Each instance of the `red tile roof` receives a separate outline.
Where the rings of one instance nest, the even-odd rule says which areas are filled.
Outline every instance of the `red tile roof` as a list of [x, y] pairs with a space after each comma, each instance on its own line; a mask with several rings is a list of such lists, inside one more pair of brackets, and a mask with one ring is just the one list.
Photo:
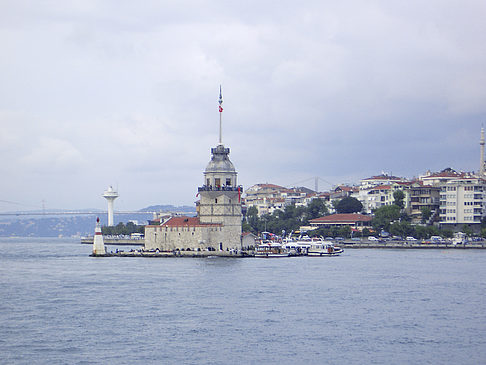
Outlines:
[[262, 188], [266, 188], [281, 189], [286, 189], [283, 187], [278, 185], [266, 183], [264, 184], [255, 184], [258, 186]]
[[391, 188], [391, 186], [389, 185], [378, 185], [380, 186], [376, 186], [370, 189], [371, 190], [390, 190]]
[[310, 220], [310, 223], [353, 223], [361, 221], [364, 222], [372, 221], [372, 217], [370, 216], [354, 213], [351, 214], [335, 214], [314, 219]]
[[384, 175], [381, 175], [377, 176], [373, 176], [369, 178], [362, 180], [402, 180], [402, 178], [394, 176]]
[[427, 176], [423, 176], [422, 179], [431, 178], [438, 178], [445, 177], [443, 178], [452, 177], [450, 178], [462, 177], [466, 176], [466, 174], [462, 172], [450, 171], [443, 171], [439, 172], [433, 173]]

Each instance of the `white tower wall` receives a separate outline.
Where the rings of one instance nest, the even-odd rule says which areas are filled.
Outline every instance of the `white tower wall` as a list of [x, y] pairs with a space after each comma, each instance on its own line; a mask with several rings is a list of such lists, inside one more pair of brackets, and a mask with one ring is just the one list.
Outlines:
[[108, 206], [108, 226], [113, 226], [114, 224], [114, 200], [119, 196], [118, 192], [113, 190], [112, 186], [110, 186], [107, 191], [104, 192], [103, 196], [106, 200], [107, 198]]
[[94, 256], [101, 255], [105, 255], [106, 253], [102, 234], [101, 229], [101, 225], [98, 217], [95, 230], [95, 234], [93, 242], [93, 251], [92, 251]]

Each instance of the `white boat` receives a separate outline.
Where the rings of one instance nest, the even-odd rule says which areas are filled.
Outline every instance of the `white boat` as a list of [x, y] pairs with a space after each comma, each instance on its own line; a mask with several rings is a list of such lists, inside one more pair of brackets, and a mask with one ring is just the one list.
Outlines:
[[341, 247], [335, 246], [332, 242], [326, 241], [323, 241], [319, 242], [313, 242], [309, 248], [307, 252], [308, 256], [337, 256], [344, 252], [344, 251]]
[[255, 257], [286, 257], [291, 256], [291, 254], [289, 250], [281, 245], [280, 243], [269, 242], [267, 243], [263, 243], [257, 246], [257, 249], [255, 253]]
[[282, 247], [288, 250], [290, 254], [290, 255], [294, 255], [298, 256], [302, 255], [306, 255], [308, 249], [311, 245], [311, 243], [306, 241], [301, 241], [289, 239], [284, 239], [282, 243]]

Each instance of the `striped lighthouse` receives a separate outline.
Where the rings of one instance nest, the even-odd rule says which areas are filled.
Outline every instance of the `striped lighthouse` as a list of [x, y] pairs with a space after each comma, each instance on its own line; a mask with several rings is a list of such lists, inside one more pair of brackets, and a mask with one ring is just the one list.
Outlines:
[[104, 245], [103, 238], [101, 230], [101, 226], [100, 222], [99, 217], [97, 219], [94, 238], [93, 243], [93, 250], [92, 255], [95, 256], [105, 255], [106, 253]]

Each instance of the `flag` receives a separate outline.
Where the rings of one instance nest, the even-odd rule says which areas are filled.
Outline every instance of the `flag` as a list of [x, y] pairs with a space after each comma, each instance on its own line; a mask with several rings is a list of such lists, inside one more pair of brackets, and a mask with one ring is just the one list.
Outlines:
[[223, 109], [220, 105], [219, 107], [219, 111], [220, 113], [224, 110]]

